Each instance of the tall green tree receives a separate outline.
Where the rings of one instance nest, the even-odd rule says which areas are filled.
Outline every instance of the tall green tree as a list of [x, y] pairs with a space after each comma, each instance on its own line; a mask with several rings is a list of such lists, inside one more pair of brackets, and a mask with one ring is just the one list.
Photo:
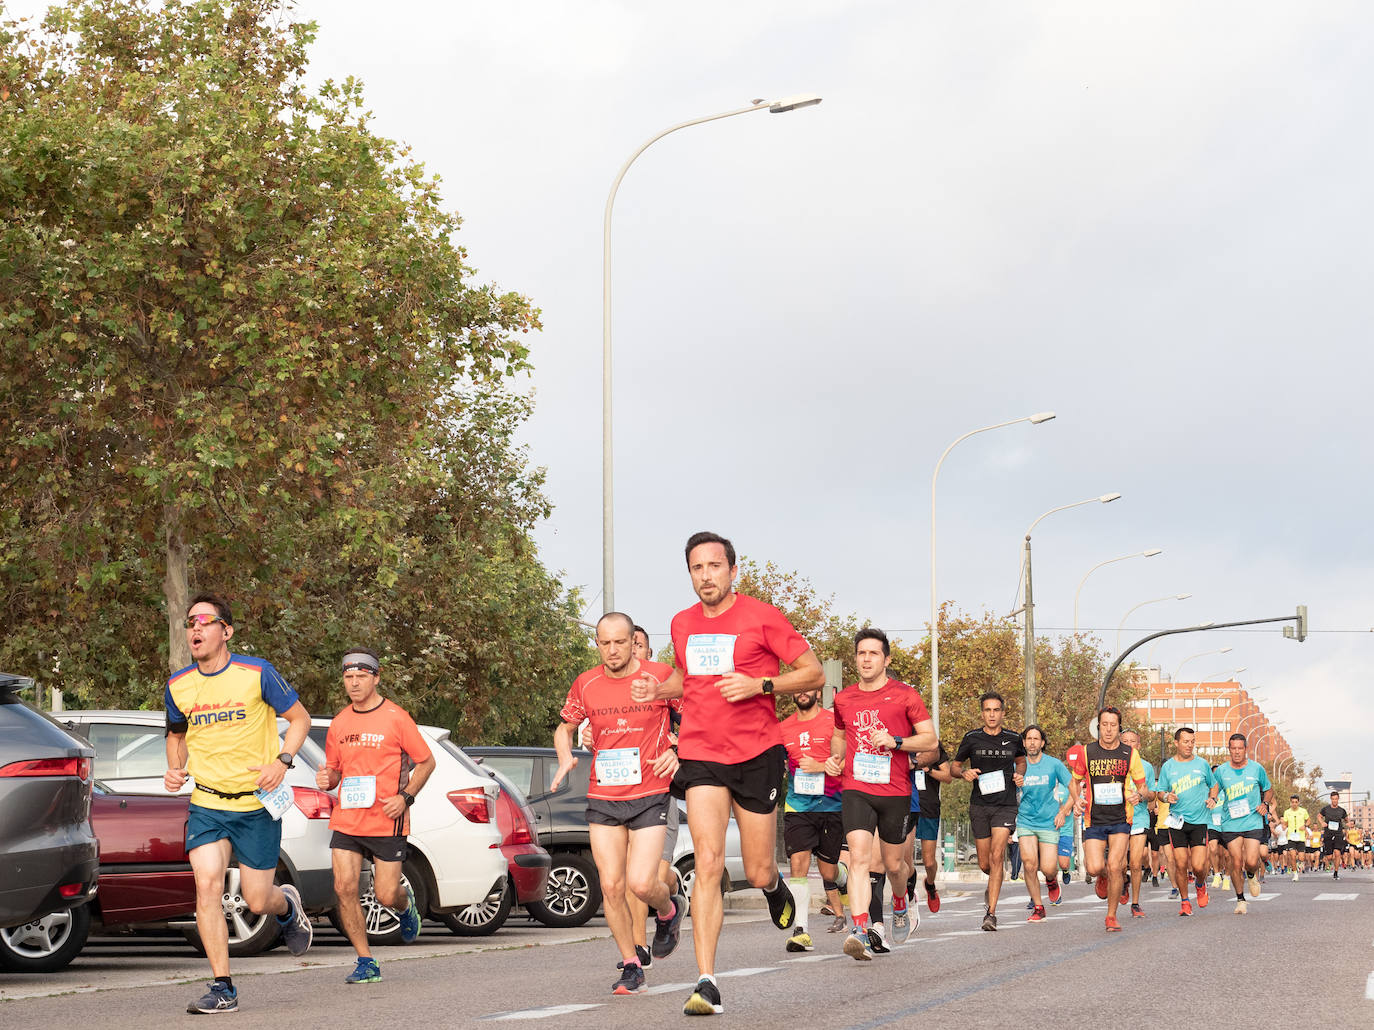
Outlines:
[[586, 643], [569, 618], [575, 606], [537, 560], [528, 530], [547, 510], [540, 479], [511, 439], [528, 406], [505, 383], [529, 366], [521, 335], [539, 326], [528, 299], [475, 282], [435, 177], [369, 126], [361, 85], [352, 78], [309, 89], [304, 79], [315, 26], [294, 21], [286, 0], [72, 0], [36, 26], [6, 23], [0, 36], [0, 367], [0, 467], [5, 469], [6, 503], [0, 523], [0, 661], [23, 670], [40, 650], [60, 656], [45, 681], [94, 698], [120, 700], [131, 679], [188, 662], [180, 620], [195, 588], [218, 588], [236, 600], [244, 627], [235, 644], [267, 654], [322, 702], [337, 677], [337, 649], [362, 635], [393, 654], [399, 684], [474, 729], [516, 732], [542, 709], [526, 697]]

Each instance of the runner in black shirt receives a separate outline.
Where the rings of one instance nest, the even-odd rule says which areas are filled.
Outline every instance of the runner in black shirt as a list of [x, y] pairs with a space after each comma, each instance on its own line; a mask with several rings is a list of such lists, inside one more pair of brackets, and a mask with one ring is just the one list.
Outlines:
[[[938, 912], [941, 904], [936, 884], [939, 830], [941, 815], [941, 784], [951, 782], [953, 778], [948, 755], [941, 744], [936, 750], [918, 751], [913, 754], [913, 809], [907, 828], [908, 875], [907, 896], [911, 901], [919, 875], [916, 868], [923, 864], [926, 872], [925, 888], [929, 910], [932, 914]], [[916, 848], [919, 843], [920, 857], [916, 856]]]
[[1331, 803], [1321, 809], [1319, 815], [1322, 833], [1322, 844], [1321, 853], [1323, 858], [1330, 857], [1333, 865], [1333, 879], [1339, 879], [1339, 870], [1348, 846], [1345, 823], [1349, 813], [1339, 805], [1339, 791], [1332, 791], [1330, 797]]
[[953, 773], [974, 785], [970, 801], [970, 817], [980, 867], [988, 876], [982, 929], [989, 932], [998, 929], [995, 912], [999, 896], [1006, 850], [1015, 826], [1018, 809], [1017, 788], [1021, 786], [1026, 763], [1024, 745], [1019, 734], [1002, 728], [1004, 701], [1000, 694], [988, 691], [980, 699], [983, 727], [967, 733], [959, 745], [953, 765]]

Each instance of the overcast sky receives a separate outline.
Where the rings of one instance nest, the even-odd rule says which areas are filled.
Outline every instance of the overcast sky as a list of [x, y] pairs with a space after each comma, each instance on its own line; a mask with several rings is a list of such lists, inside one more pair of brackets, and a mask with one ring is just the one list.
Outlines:
[[942, 449], [964, 431], [1047, 409], [1059, 418], [972, 437], [946, 461], [939, 486], [939, 594], [974, 612], [1014, 608], [1021, 536], [1042, 511], [1114, 490], [1123, 498], [1050, 516], [1033, 538], [1037, 630], [1069, 631], [1078, 581], [1097, 561], [1158, 546], [1164, 554], [1102, 567], [1083, 588], [1080, 623], [1114, 643], [1118, 622], [1139, 601], [1188, 591], [1193, 598], [1144, 607], [1129, 621], [1127, 640], [1164, 626], [1282, 615], [1307, 602], [1314, 633], [1299, 645], [1275, 628], [1172, 638], [1154, 652], [1166, 675], [1187, 655], [1230, 645], [1233, 652], [1191, 661], [1180, 679], [1220, 678], [1242, 665], [1301, 757], [1374, 787], [1367, 680], [1374, 669], [1374, 554], [1366, 526], [1371, 508], [1370, 315], [1374, 15], [1361, 3], [927, 3], [796, 0], [780, 3], [309, 2], [298, 9], [321, 25], [312, 74], [362, 78], [379, 133], [410, 142], [466, 221], [460, 237], [480, 278], [532, 296], [546, 327], [532, 342], [537, 412], [525, 435], [557, 511], [537, 533], [544, 559], [600, 609], [601, 222], [617, 168], [645, 140], [676, 122], [794, 93], [821, 93], [823, 105], [788, 114], [753, 113], [681, 131], [653, 145], [628, 172], [615, 208], [616, 602], [662, 639], [672, 614], [693, 600], [680, 549], [689, 533], [707, 527], [732, 537], [742, 554], [803, 573], [840, 608], [914, 640], [929, 620], [930, 476]]

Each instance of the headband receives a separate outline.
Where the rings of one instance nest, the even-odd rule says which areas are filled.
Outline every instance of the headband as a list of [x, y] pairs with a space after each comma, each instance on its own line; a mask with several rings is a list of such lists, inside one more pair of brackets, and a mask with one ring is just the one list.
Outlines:
[[378, 660], [368, 653], [362, 652], [351, 652], [343, 656], [342, 667], [345, 672], [351, 669], [358, 669], [378, 674], [380, 669]]

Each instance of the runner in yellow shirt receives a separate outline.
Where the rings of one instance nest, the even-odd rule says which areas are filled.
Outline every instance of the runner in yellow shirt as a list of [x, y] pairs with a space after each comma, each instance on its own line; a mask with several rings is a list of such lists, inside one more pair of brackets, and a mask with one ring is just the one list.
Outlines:
[[1290, 799], [1290, 808], [1283, 813], [1282, 820], [1288, 835], [1288, 847], [1285, 853], [1285, 872], [1291, 864], [1292, 879], [1296, 881], [1300, 878], [1299, 871], [1307, 845], [1307, 829], [1309, 822], [1309, 815], [1305, 808], [1301, 807], [1298, 794], [1291, 794]]

